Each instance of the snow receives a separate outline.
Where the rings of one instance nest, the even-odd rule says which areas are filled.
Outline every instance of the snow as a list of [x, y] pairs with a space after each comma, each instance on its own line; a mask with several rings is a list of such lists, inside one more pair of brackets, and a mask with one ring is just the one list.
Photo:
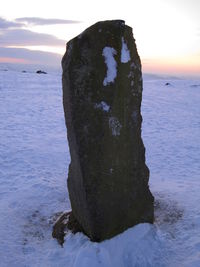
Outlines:
[[[66, 238], [66, 241], [64, 246], [65, 252], [70, 253], [71, 259], [69, 266], [80, 267], [85, 267], [92, 266], [96, 267], [123, 266], [147, 266], [145, 262], [151, 262], [155, 255], [154, 256], [155, 251], [159, 256], [160, 250], [154, 251], [152, 249], [153, 246], [157, 250], [157, 244], [162, 242], [158, 238], [156, 231], [156, 227], [148, 224], [140, 224], [133, 228], [128, 230], [114, 238], [100, 243], [91, 243], [83, 234], [71, 235]], [[143, 249], [147, 250], [145, 258]], [[71, 247], [73, 243], [74, 244], [73, 251]], [[79, 252], [75, 253], [77, 249]], [[63, 265], [65, 262], [63, 260]]]
[[110, 107], [106, 102], [102, 101], [101, 104], [102, 107], [104, 111], [108, 112], [110, 108]]
[[110, 107], [106, 102], [102, 101], [98, 104], [95, 104], [95, 107], [103, 110], [107, 112], [110, 110]]
[[[0, 71], [0, 178], [0, 251], [1, 267], [50, 266], [83, 267], [87, 266], [116, 267], [145, 267], [178, 266], [191, 267], [200, 266], [200, 241], [199, 237], [200, 227], [200, 183], [199, 179], [200, 169], [199, 163], [200, 153], [200, 119], [198, 115], [200, 111], [199, 99], [200, 93], [198, 79], [181, 79], [144, 75], [144, 84], [142, 108], [143, 122], [142, 130], [143, 138], [146, 149], [146, 158], [150, 171], [150, 187], [156, 199], [156, 219], [154, 225], [140, 224], [109, 240], [99, 243], [90, 242], [87, 237], [80, 233], [66, 236], [63, 249], [51, 236], [52, 226], [58, 212], [71, 209], [67, 192], [66, 179], [70, 158], [66, 136], [66, 131], [62, 105], [61, 74], [38, 75], [33, 73], [22, 73], [10, 70], [6, 72]], [[165, 86], [165, 82], [170, 82], [171, 86]]]
[[111, 47], [105, 47], [103, 50], [102, 55], [104, 56], [106, 65], [107, 65], [107, 73], [105, 79], [104, 77], [103, 85], [106, 86], [110, 84], [111, 83], [113, 83], [117, 75], [117, 65], [116, 61], [114, 57], [117, 53], [115, 49]]
[[130, 61], [130, 52], [127, 46], [127, 45], [124, 40], [124, 37], [122, 37], [122, 42], [121, 57], [121, 63], [126, 63]]

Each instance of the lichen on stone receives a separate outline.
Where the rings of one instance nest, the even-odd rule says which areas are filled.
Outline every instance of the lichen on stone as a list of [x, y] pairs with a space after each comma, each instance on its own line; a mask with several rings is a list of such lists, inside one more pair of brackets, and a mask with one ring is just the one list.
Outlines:
[[122, 126], [119, 121], [116, 117], [110, 117], [109, 120], [109, 128], [111, 129], [113, 137], [114, 136], [118, 136], [120, 135], [120, 131], [122, 127]]

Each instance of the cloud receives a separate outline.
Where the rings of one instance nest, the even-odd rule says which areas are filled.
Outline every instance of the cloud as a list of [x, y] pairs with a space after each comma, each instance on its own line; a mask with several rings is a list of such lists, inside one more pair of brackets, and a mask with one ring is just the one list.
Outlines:
[[20, 18], [14, 21], [10, 21], [0, 17], [0, 62], [21, 63], [42, 65], [51, 66], [60, 66], [61, 55], [54, 53], [39, 51], [35, 51], [27, 49], [20, 47], [39, 46], [62, 47], [66, 46], [66, 41], [49, 34], [40, 33], [29, 30], [28, 27], [30, 24], [39, 25], [62, 24], [77, 23], [79, 22], [68, 20], [53, 19], [31, 18]]
[[52, 19], [47, 19], [35, 17], [29, 17], [19, 18], [14, 21], [10, 21], [0, 17], [0, 44], [2, 47], [15, 46], [56, 46], [60, 47], [65, 46], [66, 41], [60, 39], [52, 35], [48, 34], [40, 33], [29, 30], [28, 27], [30, 25], [46, 25], [61, 24], [65, 24], [80, 23], [80, 22], [72, 20]]
[[54, 53], [38, 51], [32, 51], [27, 49], [21, 48], [10, 48], [0, 47], [0, 61], [1, 63], [1, 58], [5, 61], [3, 62], [14, 63], [26, 63], [38, 65], [43, 65], [48, 66], [59, 67], [60, 65], [61, 59], [61, 55]]
[[1, 17], [0, 18], [0, 30], [3, 29], [16, 28], [20, 28], [25, 24], [16, 22], [12, 21], [9, 21]]
[[6, 46], [38, 46], [42, 45], [45, 46], [64, 46], [66, 42], [63, 40], [59, 39], [52, 35], [40, 33], [38, 33], [25, 29], [9, 29], [1, 30], [0, 28], [0, 45], [5, 47]]
[[82, 22], [73, 20], [57, 19], [48, 18], [32, 17], [24, 17], [22, 18], [17, 18], [16, 21], [22, 23], [24, 23], [32, 25], [48, 25], [65, 24], [72, 24], [80, 23]]
[[42, 25], [47, 25], [66, 24], [74, 24], [81, 23], [80, 21], [72, 20], [60, 19], [56, 19], [48, 18], [50, 19], [45, 18], [35, 17], [28, 17], [18, 18], [13, 21], [8, 20], [4, 19], [6, 18], [0, 17], [0, 29], [20, 28], [26, 27], [29, 25], [33, 26]]

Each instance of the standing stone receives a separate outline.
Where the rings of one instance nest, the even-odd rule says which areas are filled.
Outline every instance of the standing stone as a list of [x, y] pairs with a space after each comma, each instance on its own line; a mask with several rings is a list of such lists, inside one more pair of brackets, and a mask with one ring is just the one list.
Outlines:
[[141, 65], [132, 33], [132, 29], [121, 20], [99, 22], [87, 29], [81, 34], [67, 43], [67, 50], [62, 60], [63, 74], [63, 100], [71, 159], [68, 177], [68, 187], [73, 215], [91, 240], [100, 241], [111, 237], [138, 223], [145, 222], [153, 223], [154, 215], [153, 203], [154, 199], [148, 187], [149, 170], [145, 163], [145, 149], [141, 137], [141, 125], [142, 119], [140, 111], [142, 96], [142, 82]]

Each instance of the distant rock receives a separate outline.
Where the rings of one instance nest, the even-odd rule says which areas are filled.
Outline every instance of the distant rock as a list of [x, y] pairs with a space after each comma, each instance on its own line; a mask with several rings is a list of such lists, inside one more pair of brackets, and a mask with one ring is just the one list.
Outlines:
[[47, 74], [47, 72], [40, 70], [36, 71], [37, 74]]
[[23, 70], [22, 73], [27, 73], [27, 71]]
[[81, 34], [67, 43], [67, 50], [62, 60], [63, 74], [63, 100], [71, 158], [68, 176], [68, 187], [72, 210], [72, 215], [86, 234], [94, 241], [99, 241], [110, 238], [136, 224], [146, 222], [153, 223], [154, 218], [153, 197], [148, 187], [149, 170], [145, 163], [145, 150], [141, 136], [141, 118], [142, 82], [141, 65], [132, 33], [132, 29], [121, 20], [109, 21], [99, 22], [87, 29]]
[[192, 88], [200, 87], [200, 84], [194, 84], [189, 87], [193, 87]]
[[167, 82], [166, 81], [165, 86], [171, 86], [171, 83]]

